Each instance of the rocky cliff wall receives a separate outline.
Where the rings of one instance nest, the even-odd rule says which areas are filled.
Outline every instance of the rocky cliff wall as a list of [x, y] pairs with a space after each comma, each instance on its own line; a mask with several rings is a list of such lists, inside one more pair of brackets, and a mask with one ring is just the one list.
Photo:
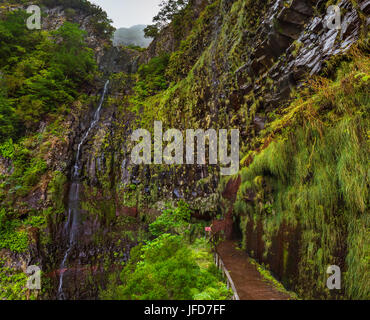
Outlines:
[[[300, 145], [303, 140], [298, 141], [300, 126], [310, 138], [314, 134], [307, 129], [314, 119], [321, 119], [330, 128], [335, 125], [327, 117], [328, 109], [337, 114], [339, 122], [345, 118], [335, 106], [342, 103], [355, 110], [361, 110], [367, 102], [361, 102], [367, 90], [352, 87], [349, 93], [362, 96], [355, 102], [315, 102], [321, 113], [309, 114], [314, 111], [302, 111], [302, 107], [310, 103], [309, 98], [317, 90], [321, 94], [319, 83], [332, 87], [341, 64], [352, 60], [365, 61], [360, 56], [368, 54], [368, 25], [369, 1], [338, 1], [341, 14], [341, 28], [333, 29], [325, 27], [328, 20], [327, 8], [332, 2], [303, 0], [283, 1], [224, 1], [209, 2], [179, 45], [174, 47], [169, 25], [155, 41], [152, 49], [163, 40], [162, 52], [153, 50], [150, 56], [171, 52], [166, 72], [169, 88], [141, 101], [140, 105], [130, 109], [139, 108], [140, 126], [150, 130], [155, 120], [162, 120], [165, 127], [185, 130], [189, 128], [239, 128], [241, 135], [241, 163], [246, 173], [260, 153], [274, 152], [275, 141], [286, 139]], [[292, 166], [302, 160], [295, 152], [285, 153], [280, 150], [266, 159], [272, 168], [262, 167], [248, 184], [243, 178], [237, 194], [237, 211], [228, 199], [221, 200], [217, 189], [223, 191], [226, 182], [219, 178], [219, 168], [210, 166], [193, 167], [189, 166], [162, 167], [160, 172], [153, 166], [134, 168], [131, 178], [141, 194], [143, 189], [149, 196], [138, 206], [145, 208], [161, 201], [184, 198], [191, 204], [193, 209], [218, 215], [223, 214], [223, 220], [214, 220], [215, 228], [232, 236], [231, 225], [243, 233], [243, 247], [261, 262], [266, 263], [279, 279], [305, 297], [317, 298], [364, 297], [367, 293], [363, 286], [356, 293], [354, 280], [362, 284], [365, 278], [353, 278], [366, 255], [366, 246], [356, 253], [354, 235], [365, 222], [356, 218], [363, 211], [364, 203], [356, 209], [347, 207], [340, 199], [348, 196], [341, 193], [343, 180], [334, 182], [330, 187], [322, 182], [323, 198], [327, 198], [331, 188], [335, 189], [335, 207], [316, 197], [313, 190], [309, 190], [306, 214], [294, 206], [299, 196], [278, 192], [291, 185], [278, 175], [275, 186], [267, 181], [280, 172], [280, 160]], [[346, 277], [346, 289], [336, 294], [325, 289], [326, 264], [338, 264], [351, 275]], [[320, 174], [319, 161], [316, 167], [295, 188], [315, 188]], [[315, 127], [321, 135], [308, 143], [304, 150], [311, 149], [311, 157], [303, 161], [312, 162], [318, 141], [330, 144], [321, 129]], [[339, 169], [339, 156], [333, 156], [326, 166]], [[364, 138], [364, 131], [359, 129], [359, 136], [348, 143], [354, 146]], [[347, 218], [336, 220], [336, 210], [345, 210]], [[349, 76], [361, 71], [361, 63], [356, 62]], [[355, 221], [350, 230], [342, 227], [350, 217]], [[296, 133], [296, 140], [285, 136], [289, 129]], [[266, 211], [275, 213], [270, 217], [261, 214]], [[313, 89], [301, 96], [307, 86]], [[344, 140], [337, 140], [334, 144], [342, 145]], [[348, 174], [338, 170], [337, 176]], [[148, 61], [147, 52], [142, 61]], [[248, 187], [249, 183], [255, 185], [255, 189]], [[323, 224], [313, 221], [324, 219]], [[157, 197], [150, 196], [153, 189]], [[277, 208], [277, 196], [281, 202]], [[361, 239], [367, 236], [361, 231]], [[331, 154], [327, 147], [327, 157]]]
[[[58, 127], [58, 135], [45, 124], [40, 125], [40, 134], [47, 136], [36, 148], [44, 150], [48, 169], [42, 180], [28, 195], [16, 200], [14, 206], [25, 216], [33, 211], [53, 207], [46, 229], [39, 231], [41, 237], [31, 254], [17, 255], [7, 252], [2, 253], [10, 266], [19, 261], [42, 264], [51, 280], [45, 297], [55, 297], [60, 261], [66, 248], [61, 232], [68, 213], [66, 206], [71, 168], [81, 136], [86, 132], [99, 99], [99, 90], [108, 76], [111, 81], [108, 97], [103, 106], [101, 117], [82, 149], [81, 200], [84, 216], [81, 226], [84, 240], [72, 256], [74, 262], [67, 291], [70, 297], [96, 298], [98, 285], [103, 285], [110, 271], [108, 265], [119, 266], [127, 259], [127, 255], [117, 256], [113, 252], [127, 252], [146, 231], [146, 226], [166, 203], [184, 199], [190, 204], [197, 217], [214, 218], [214, 228], [232, 237], [234, 228], [241, 232], [244, 249], [266, 265], [287, 285], [306, 297], [333, 297], [315, 279], [323, 276], [323, 266], [328, 262], [339, 264], [350, 271], [346, 286], [367, 278], [350, 278], [363, 268], [364, 252], [354, 252], [352, 247], [367, 238], [360, 226], [365, 226], [367, 216], [354, 213], [356, 223], [351, 230], [342, 227], [351, 220], [335, 219], [336, 213], [328, 209], [332, 204], [315, 202], [314, 211], [322, 214], [304, 216], [297, 206], [290, 209], [297, 200], [290, 194], [281, 196], [280, 207], [275, 207], [279, 190], [299, 188], [287, 183], [285, 171], [278, 166], [268, 170], [264, 167], [254, 176], [245, 173], [259, 155], [281, 137], [281, 133], [293, 123], [302, 129], [315, 118], [325, 121], [323, 116], [302, 111], [303, 121], [284, 117], [290, 110], [285, 107], [295, 100], [304, 104], [299, 94], [312, 77], [319, 75], [333, 78], [340, 62], [351, 60], [350, 51], [356, 47], [366, 47], [369, 1], [339, 1], [343, 19], [340, 30], [332, 30], [325, 27], [327, 1], [294, 0], [290, 1], [217, 0], [213, 1], [194, 1], [178, 25], [170, 24], [144, 53], [113, 48], [90, 32], [89, 41], [96, 54], [104, 79], [98, 79], [95, 88], [88, 88], [89, 100], [76, 102]], [[162, 120], [165, 128], [181, 129], [238, 128], [241, 134], [242, 177], [234, 181], [221, 179], [218, 166], [136, 166], [130, 162], [131, 133], [139, 127], [153, 131], [154, 120]], [[151, 92], [142, 92], [149, 81], [140, 74], [140, 67], [154, 58], [163, 58], [165, 69], [159, 76], [164, 85]], [[300, 159], [296, 149], [273, 150], [268, 162], [272, 167], [276, 158], [292, 166]], [[61, 8], [48, 9], [44, 23], [47, 28], [56, 28], [67, 19]], [[303, 150], [311, 149], [307, 163], [318, 142], [323, 140], [321, 127], [316, 137]], [[78, 16], [73, 19], [88, 31], [88, 17]], [[347, 289], [347, 297], [363, 297], [367, 291], [356, 292]], [[317, 175], [314, 170], [302, 177], [303, 185]], [[12, 165], [2, 160], [0, 170], [10, 172]], [[360, 267], [350, 269], [346, 259], [354, 259]], [[337, 240], [341, 235], [349, 241], [343, 246]], [[358, 91], [366, 92], [352, 77]], [[324, 109], [336, 110], [332, 104], [326, 103]], [[340, 166], [333, 160], [327, 167]], [[303, 138], [298, 141], [291, 139], [296, 145], [302, 144]], [[290, 204], [288, 212], [281, 203]], [[91, 276], [96, 276], [97, 282], [91, 281]], [[297, 129], [292, 126], [293, 138]], [[339, 147], [343, 140], [335, 140]], [[286, 122], [276, 124], [280, 118]], [[338, 232], [331, 231], [339, 225]], [[310, 130], [306, 136], [314, 136]]]

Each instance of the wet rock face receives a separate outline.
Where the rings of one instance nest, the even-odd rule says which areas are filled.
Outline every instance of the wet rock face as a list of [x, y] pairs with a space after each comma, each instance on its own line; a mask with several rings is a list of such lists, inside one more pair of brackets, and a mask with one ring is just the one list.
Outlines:
[[[266, 114], [284, 104], [290, 97], [292, 90], [300, 86], [307, 79], [307, 75], [319, 74], [327, 60], [334, 56], [347, 52], [358, 39], [363, 25], [357, 10], [349, 0], [343, 0], [338, 3], [342, 13], [341, 29], [327, 29], [327, 19], [326, 2], [317, 0], [267, 1], [260, 1], [254, 8], [259, 11], [261, 22], [252, 27], [248, 26], [243, 30], [241, 63], [233, 73], [230, 67], [233, 39], [224, 42], [225, 46], [218, 45], [228, 33], [222, 34], [222, 28], [227, 29], [234, 1], [222, 1], [215, 17], [206, 23], [213, 26], [211, 33], [207, 34], [207, 39], [211, 39], [213, 45], [203, 39], [204, 49], [194, 48], [194, 50], [206, 50], [210, 58], [203, 66], [195, 65], [193, 70], [195, 82], [201, 83], [201, 90], [189, 92], [198, 98], [195, 109], [191, 115], [195, 120], [196, 125], [205, 128], [212, 126], [216, 127], [221, 125], [219, 110], [228, 109], [231, 124], [240, 127], [242, 139], [247, 142], [252, 134], [259, 134], [269, 120]], [[199, 203], [216, 193], [218, 179], [210, 176], [206, 168], [181, 168], [175, 171], [168, 170], [158, 173], [151, 168], [146, 169], [151, 173], [148, 179], [142, 167], [133, 170], [127, 158], [122, 160], [122, 170], [119, 174], [126, 185], [140, 181], [137, 186], [144, 185], [143, 194], [147, 193], [147, 186], [155, 184], [160, 197], [175, 200], [184, 198], [192, 204]], [[178, 49], [173, 37], [172, 25], [169, 25], [154, 41], [148, 49], [139, 59], [139, 63], [145, 63], [152, 57], [165, 52], [170, 53]], [[248, 122], [234, 115], [245, 107], [249, 117]], [[368, 1], [360, 1], [359, 8], [364, 14], [369, 8]], [[199, 188], [198, 182], [210, 177], [206, 184]], [[179, 120], [174, 116], [171, 121], [175, 124]], [[255, 110], [250, 111], [257, 100]], [[229, 82], [223, 79], [234, 78]]]
[[[53, 289], [48, 293], [53, 300], [57, 297], [57, 288], [59, 287], [61, 274], [63, 274], [63, 292], [64, 298], [69, 300], [92, 299], [98, 299], [100, 289], [105, 288], [110, 274], [121, 270], [123, 264], [129, 259], [130, 249], [138, 243], [130, 239], [125, 236], [125, 232], [130, 232], [133, 234], [140, 229], [139, 220], [125, 212], [121, 215], [109, 218], [107, 213], [101, 213], [98, 215], [92, 210], [85, 210], [81, 209], [81, 219], [78, 234], [69, 254], [65, 268], [59, 267], [68, 246], [68, 242], [60, 229], [56, 229], [55, 240], [49, 250], [53, 255], [55, 260], [53, 264], [48, 260], [44, 260], [44, 265], [50, 270], [47, 275]], [[98, 200], [94, 203], [90, 196], [91, 190], [85, 189], [82, 196], [81, 207], [84, 206], [85, 201], [91, 204], [92, 208], [97, 205], [97, 201], [104, 202], [108, 200], [98, 196]]]
[[[182, 39], [178, 39], [176, 35], [176, 31], [172, 23], [166, 27], [162, 29], [159, 35], [152, 42], [147, 49], [140, 57], [139, 63], [147, 63], [151, 58], [165, 54], [169, 54], [173, 52], [179, 48]], [[191, 22], [196, 21], [202, 11], [210, 2], [209, 0], [190, 0], [189, 3], [192, 9], [192, 17]], [[191, 30], [193, 24], [186, 25], [184, 19], [180, 22], [182, 23], [181, 28], [182, 38], [185, 38]], [[227, 2], [231, 3], [233, 0]]]
[[[245, 92], [246, 88], [256, 96], [263, 98], [261, 109], [274, 109], [283, 103], [289, 96], [291, 89], [297, 86], [307, 72], [311, 75], [319, 73], [322, 69], [324, 62], [333, 56], [346, 52], [358, 39], [360, 33], [361, 21], [358, 14], [357, 9], [353, 8], [350, 1], [343, 0], [338, 4], [341, 9], [342, 21], [340, 30], [327, 28], [328, 16], [325, 9], [320, 8], [321, 1], [295, 0], [288, 6], [284, 6], [282, 1], [276, 1], [275, 5], [268, 12], [255, 37], [255, 45], [249, 61], [236, 72], [241, 93]], [[362, 1], [359, 7], [365, 14], [369, 7], [368, 1]], [[272, 78], [272, 83], [264, 88], [263, 82]], [[245, 79], [259, 80], [260, 84], [253, 86], [253, 83]], [[314, 13], [321, 9], [322, 13], [318, 15]], [[272, 92], [271, 88], [277, 88], [276, 92]]]
[[[111, 154], [120, 153], [120, 147], [109, 141], [110, 145], [107, 152], [102, 145], [103, 139], [107, 133], [114, 135], [116, 106], [104, 104], [103, 116], [96, 127], [92, 131], [83, 147], [82, 158], [84, 173], [81, 180], [82, 189], [80, 206], [82, 214], [79, 223], [79, 230], [78, 243], [73, 248], [67, 264], [66, 270], [60, 270], [61, 262], [68, 247], [68, 239], [65, 235], [64, 225], [68, 215], [67, 202], [69, 187], [69, 183], [64, 184], [58, 201], [65, 204], [65, 213], [59, 211], [49, 217], [46, 229], [41, 232], [42, 240], [32, 228], [26, 230], [31, 241], [28, 252], [21, 254], [16, 254], [9, 251], [0, 251], [0, 259], [5, 258], [11, 268], [23, 273], [29, 265], [37, 264], [45, 274], [46, 291], [42, 298], [49, 299], [56, 299], [60, 273], [65, 272], [65, 294], [68, 299], [97, 299], [99, 289], [107, 283], [107, 276], [112, 272], [119, 270], [127, 259], [131, 247], [136, 245], [135, 234], [140, 228], [145, 226], [137, 217], [136, 213], [131, 209], [120, 211], [120, 206], [116, 206], [115, 191], [103, 184], [108, 162]], [[61, 171], [67, 178], [71, 177], [71, 169], [74, 163], [78, 144], [91, 123], [100, 98], [102, 83], [96, 83], [97, 89], [91, 87], [91, 94], [97, 97], [91, 97], [90, 103], [82, 106], [78, 100], [71, 108], [71, 112], [67, 115], [63, 124], [63, 139], [56, 139], [51, 142], [50, 147], [44, 157], [49, 169]], [[45, 183], [41, 183], [17, 204], [19, 213], [25, 216], [30, 209], [41, 210], [54, 206], [52, 196], [48, 194], [48, 186], [49, 180], [45, 179]], [[13, 169], [11, 161], [0, 158], [0, 166], [1, 174], [10, 174]], [[113, 96], [117, 94], [117, 85], [113, 82], [111, 87]], [[129, 57], [121, 62], [132, 66], [133, 59]], [[45, 125], [41, 124], [40, 132], [45, 129]], [[92, 147], [96, 147], [97, 153], [92, 152]], [[112, 178], [112, 187], [116, 182]], [[107, 61], [107, 68], [112, 66]]]
[[[10, 268], [14, 270], [22, 272], [26, 272], [27, 267], [32, 264], [31, 262], [32, 260], [30, 252], [24, 253], [16, 253], [9, 250], [3, 249], [1, 250], [0, 251], [0, 257], [3, 264], [2, 266], [8, 268]], [[34, 258], [32, 262], [36, 262]]]
[[154, 39], [152, 43], [150, 44], [148, 48], [140, 58], [140, 63], [145, 63], [149, 62], [150, 59], [156, 56], [158, 56], [165, 53], [170, 53], [176, 50], [176, 42], [174, 36], [174, 32], [172, 26], [169, 26], [162, 30], [160, 38]]
[[0, 175], [7, 176], [7, 175], [11, 175], [14, 169], [13, 170], [12, 161], [9, 159], [7, 159], [0, 156]]
[[134, 73], [137, 71], [139, 55], [137, 51], [133, 50], [115, 47], [112, 47], [104, 53], [99, 62], [99, 67], [101, 71], [108, 75], [115, 73], [124, 72], [128, 74]]
[[[135, 117], [128, 109], [120, 113], [115, 104], [104, 103], [99, 123], [91, 132], [86, 142], [81, 148], [81, 180], [88, 185], [102, 191], [105, 199], [113, 204], [116, 216], [122, 216], [126, 215], [134, 217], [138, 216], [138, 212], [152, 207], [161, 208], [166, 201], [176, 201], [184, 199], [192, 204], [192, 208], [204, 212], [215, 211], [218, 197], [216, 190], [218, 183], [218, 175], [211, 175], [206, 166], [156, 166], [152, 165], [140, 166], [131, 163], [131, 151], [134, 143], [131, 141], [132, 127]], [[72, 140], [74, 141], [72, 159], [74, 158], [79, 139], [84, 132], [91, 117], [85, 116]], [[112, 80], [109, 90], [109, 97], [119, 96], [117, 90], [125, 91], [122, 87], [118, 88]], [[214, 171], [219, 171], [215, 166]]]

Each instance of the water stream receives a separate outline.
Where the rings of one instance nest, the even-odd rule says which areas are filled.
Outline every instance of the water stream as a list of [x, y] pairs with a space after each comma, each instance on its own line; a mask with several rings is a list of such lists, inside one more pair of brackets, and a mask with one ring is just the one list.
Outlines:
[[81, 149], [88, 137], [91, 131], [96, 125], [100, 118], [101, 110], [109, 84], [109, 79], [105, 84], [103, 92], [98, 107], [95, 112], [93, 119], [88, 129], [83, 136], [78, 146], [75, 163], [72, 169], [72, 177], [68, 200], [68, 215], [67, 220], [64, 226], [64, 234], [68, 236], [68, 246], [60, 266], [60, 275], [57, 296], [58, 300], [65, 300], [66, 298], [63, 288], [64, 275], [67, 268], [67, 261], [71, 251], [77, 241], [78, 229], [80, 213], [79, 204], [79, 195], [81, 183], [80, 184], [81, 156]]

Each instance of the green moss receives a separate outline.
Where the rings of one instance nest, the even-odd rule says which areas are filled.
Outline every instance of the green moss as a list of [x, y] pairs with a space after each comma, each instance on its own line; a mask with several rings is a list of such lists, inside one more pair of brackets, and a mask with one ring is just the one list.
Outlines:
[[59, 212], [63, 212], [64, 210], [64, 199], [65, 185], [67, 181], [67, 177], [61, 172], [59, 171], [55, 171], [54, 173], [53, 171], [53, 176], [48, 186], [48, 192], [54, 204], [54, 208]]
[[254, 265], [255, 265], [258, 271], [261, 275], [265, 281], [272, 285], [274, 288], [283, 293], [289, 296], [291, 300], [297, 300], [298, 298], [297, 294], [294, 293], [287, 290], [271, 273], [271, 272], [262, 265], [261, 265], [255, 260], [251, 258], [250, 257], [250, 262]]
[[[335, 80], [318, 79], [312, 86], [316, 90], [311, 96], [296, 100], [288, 107], [283, 116], [270, 125], [275, 130], [283, 130], [268, 147], [254, 157], [252, 164], [241, 171], [242, 185], [236, 206], [240, 213], [240, 203], [246, 190], [251, 189], [255, 192], [254, 208], [248, 211], [250, 216], [259, 217], [268, 222], [264, 232], [264, 239], [266, 243], [272, 242], [280, 225], [284, 222], [291, 226], [299, 225], [302, 230], [298, 279], [295, 283], [295, 289], [307, 297], [326, 297], [330, 296], [326, 286], [326, 266], [336, 264], [341, 265], [346, 271], [344, 275], [345, 298], [364, 299], [369, 295], [368, 285], [370, 278], [365, 266], [369, 255], [369, 244], [361, 240], [368, 236], [369, 180], [368, 162], [369, 156], [369, 97], [366, 88], [369, 80], [357, 78], [358, 72], [369, 74], [368, 58], [356, 55], [351, 63], [343, 63]], [[285, 248], [283, 260], [286, 270], [287, 260], [287, 253]]]
[[1, 228], [0, 233], [0, 248], [4, 248], [9, 249], [14, 252], [18, 252], [19, 253], [24, 252], [28, 249], [28, 245], [29, 241], [28, 234], [26, 231], [22, 230], [17, 230], [15, 226], [15, 224], [7, 224], [6, 226]]
[[[27, 290], [26, 286], [27, 276], [25, 273], [19, 272], [15, 272], [13, 269], [5, 267], [0, 267], [0, 300], [26, 300], [27, 295], [26, 294]], [[30, 295], [30, 299], [35, 299], [34, 295]]]

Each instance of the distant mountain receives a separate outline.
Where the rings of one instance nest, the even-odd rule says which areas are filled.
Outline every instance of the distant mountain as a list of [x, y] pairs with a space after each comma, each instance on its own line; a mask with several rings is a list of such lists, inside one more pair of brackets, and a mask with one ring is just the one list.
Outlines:
[[124, 45], [126, 46], [131, 45], [143, 47], [148, 47], [152, 40], [151, 38], [145, 38], [144, 35], [144, 30], [146, 27], [146, 25], [136, 25], [129, 28], [123, 28], [117, 29], [114, 35], [113, 41], [114, 45]]

